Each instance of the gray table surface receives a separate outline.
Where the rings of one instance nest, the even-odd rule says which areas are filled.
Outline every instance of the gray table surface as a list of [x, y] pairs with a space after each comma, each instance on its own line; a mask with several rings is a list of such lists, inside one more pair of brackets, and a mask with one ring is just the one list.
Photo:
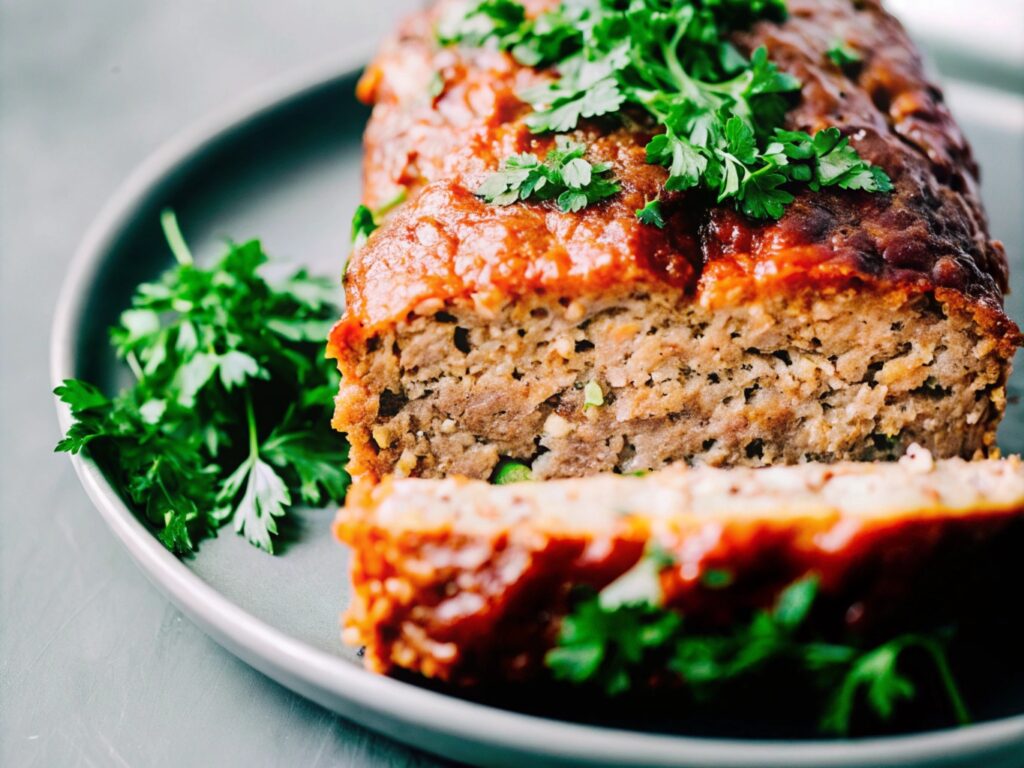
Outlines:
[[83, 492], [66, 458], [51, 453], [58, 436], [48, 370], [48, 336], [59, 284], [79, 239], [102, 204], [137, 163], [176, 131], [272, 77], [349, 47], [364, 48], [385, 32], [411, 0], [90, 0], [0, 0], [0, 339], [2, 409], [0, 435], [0, 763], [5, 766], [231, 766], [432, 765], [436, 762], [351, 724], [287, 691], [244, 665], [192, 626], [150, 586], [107, 530]]
[[[414, 0], [162, 0], [0, 0], [0, 433], [0, 766], [220, 766], [433, 765], [437, 762], [359, 728], [281, 688], [225, 652], [182, 617], [143, 578], [94, 512], [65, 458], [51, 453], [58, 436], [48, 370], [48, 336], [59, 285], [77, 242], [101, 205], [134, 166], [175, 131], [269, 78], [348, 47], [367, 50]], [[989, 200], [1001, 221], [1015, 222], [1009, 239], [1020, 245], [1019, 192]], [[987, 157], [982, 136], [982, 162], [1006, 160]]]

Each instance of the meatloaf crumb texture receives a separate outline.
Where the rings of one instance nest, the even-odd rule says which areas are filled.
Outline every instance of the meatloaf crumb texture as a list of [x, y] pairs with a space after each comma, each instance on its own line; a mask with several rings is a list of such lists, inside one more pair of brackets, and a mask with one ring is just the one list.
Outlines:
[[[653, 542], [672, 555], [675, 563], [660, 575], [666, 605], [685, 614], [689, 627], [719, 628], [773, 602], [783, 586], [814, 572], [820, 579], [820, 596], [811, 619], [824, 636], [867, 638], [926, 627], [1014, 603], [1024, 585], [1024, 565], [1018, 555], [1024, 542], [1024, 467], [1018, 459], [967, 462], [957, 459], [938, 461], [916, 447], [900, 462], [721, 470], [678, 466], [640, 478], [615, 475], [503, 486], [464, 479], [389, 479], [380, 484], [357, 483], [336, 523], [337, 534], [353, 548], [354, 595], [346, 616], [345, 640], [366, 646], [366, 665], [380, 673], [399, 667], [457, 684], [530, 679], [542, 674], [544, 652], [551, 647], [575, 586], [603, 587], [632, 567]], [[731, 573], [729, 586], [712, 585], [703, 577], [711, 569]]]
[[[893, 457], [914, 440], [943, 457], [987, 454], [1004, 406], [1004, 386], [1020, 333], [1001, 308], [1007, 277], [1003, 248], [989, 237], [971, 153], [900, 25], [873, 0], [791, 0], [788, 21], [760, 24], [733, 40], [744, 52], [764, 43], [772, 59], [803, 82], [802, 101], [787, 115], [788, 127], [813, 131], [836, 124], [861, 154], [892, 176], [895, 192], [875, 195], [845, 191], [801, 192], [779, 222], [755, 223], [692, 192], [664, 194], [665, 170], [645, 162], [644, 147], [653, 129], [641, 120], [584, 122], [575, 137], [588, 143], [591, 159], [610, 161], [623, 192], [578, 214], [561, 213], [549, 203], [488, 206], [472, 192], [511, 152], [546, 152], [553, 138], [530, 134], [516, 92], [548, 75], [521, 66], [500, 52], [438, 48], [431, 26], [447, 4], [411, 18], [366, 73], [359, 93], [375, 107], [367, 132], [364, 201], [374, 208], [403, 188], [408, 198], [351, 258], [346, 281], [347, 311], [331, 335], [330, 349], [343, 375], [334, 424], [350, 436], [353, 473], [376, 477], [397, 474], [436, 477], [453, 471], [485, 479], [502, 455], [533, 462], [538, 478], [655, 468], [675, 460], [728, 466]], [[839, 37], [865, 55], [853, 74], [831, 64], [826, 50]], [[668, 225], [662, 230], [639, 223], [633, 212], [661, 193]], [[581, 389], [592, 381], [602, 388], [604, 405], [585, 408]], [[433, 72], [444, 81], [440, 95], [428, 97]], [[530, 2], [531, 13], [550, 3]]]
[[[596, 472], [648, 470], [676, 461], [755, 466], [794, 462], [897, 458], [914, 441], [943, 456], [970, 456], [991, 446], [1004, 399], [1005, 363], [996, 346], [967, 315], [922, 293], [863, 294], [853, 290], [794, 296], [774, 295], [756, 303], [713, 309], [679, 302], [673, 293], [634, 291], [562, 302], [543, 297], [511, 303], [485, 318], [471, 305], [453, 305], [438, 313], [419, 316], [370, 341], [362, 352], [353, 380], [343, 389], [338, 411], [354, 445], [370, 446], [353, 454], [353, 471], [437, 477], [455, 473], [486, 479], [502, 456], [531, 463], [536, 478], [578, 476]], [[601, 406], [585, 406], [584, 386], [596, 381], [603, 394]]]

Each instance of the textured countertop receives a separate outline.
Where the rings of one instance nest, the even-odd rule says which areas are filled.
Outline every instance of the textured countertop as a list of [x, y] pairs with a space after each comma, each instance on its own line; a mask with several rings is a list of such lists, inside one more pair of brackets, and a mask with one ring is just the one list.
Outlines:
[[[157, 146], [181, 128], [272, 77], [349, 47], [366, 51], [415, 0], [294, 0], [288, 3], [265, 0], [92, 0], [88, 5], [67, 0], [0, 1], [0, 360], [0, 707], [0, 764], [7, 766], [218, 766], [435, 765], [435, 761], [359, 728], [283, 689], [224, 651], [181, 616], [142, 576], [93, 510], [65, 457], [51, 453], [58, 436], [48, 368], [50, 322], [64, 270], [84, 230], [124, 177]], [[1024, 167], [1022, 141], [1006, 156], [1006, 136], [1024, 136], [1024, 109], [993, 95], [951, 88], [961, 118], [1010, 105], [994, 128], [967, 124], [984, 166]], [[985, 193], [997, 232], [1015, 255], [1024, 244], [1022, 184]], [[998, 83], [1011, 86], [1019, 80], [1011, 72]], [[1019, 318], [1021, 291], [1013, 300]]]
[[130, 170], [175, 132], [274, 76], [352, 47], [365, 49], [388, 29], [411, 0], [382, 0], [358, 4], [341, 0], [174, 0], [120, 0], [3, 2], [0, 14], [0, 330], [0, 390], [5, 394], [0, 433], [0, 764], [6, 766], [232, 766], [435, 765], [435, 761], [368, 732], [278, 686], [226, 652], [181, 616], [145, 579], [111, 535], [82, 490], [66, 457], [51, 453], [58, 436], [48, 368], [50, 323], [63, 273], [86, 227]]

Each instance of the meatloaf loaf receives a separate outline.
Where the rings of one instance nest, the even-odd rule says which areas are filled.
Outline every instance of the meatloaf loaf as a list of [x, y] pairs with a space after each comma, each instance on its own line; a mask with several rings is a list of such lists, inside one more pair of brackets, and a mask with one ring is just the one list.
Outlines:
[[[669, 556], [659, 576], [664, 605], [685, 615], [688, 626], [730, 627], [752, 609], [770, 605], [784, 586], [811, 573], [818, 575], [820, 596], [811, 620], [826, 637], [882, 635], [928, 627], [951, 618], [1002, 615], [1024, 587], [1024, 467], [1019, 459], [966, 462], [960, 459], [937, 461], [916, 446], [899, 462], [726, 469], [674, 467], [642, 477], [614, 475], [498, 486], [462, 478], [438, 480], [390, 478], [380, 484], [356, 483], [336, 524], [337, 534], [352, 547], [354, 595], [346, 616], [345, 640], [366, 646], [366, 665], [379, 673], [401, 668], [457, 684], [526, 680], [542, 675], [544, 652], [552, 646], [576, 586], [601, 589], [631, 569], [654, 543]], [[707, 578], [725, 572], [729, 580]]]
[[[779, 221], [755, 222], [697, 192], [663, 193], [666, 169], [646, 162], [644, 148], [653, 130], [641, 121], [584, 120], [572, 138], [586, 143], [590, 160], [611, 163], [622, 192], [578, 213], [562, 213], [551, 201], [492, 206], [473, 193], [515, 151], [545, 156], [555, 139], [529, 131], [518, 92], [549, 77], [496, 50], [439, 46], [433, 28], [448, 2], [409, 19], [365, 73], [358, 94], [375, 108], [365, 136], [364, 202], [373, 209], [403, 191], [406, 200], [353, 255], [347, 269], [345, 314], [331, 334], [329, 349], [343, 375], [333, 424], [349, 436], [353, 474], [437, 477], [453, 473], [486, 479], [503, 456], [529, 462], [537, 479], [658, 468], [673, 462], [739, 465], [896, 458], [915, 440], [940, 457], [985, 455], [992, 451], [1018, 331], [1002, 310], [1008, 270], [1002, 246], [989, 237], [972, 153], [900, 24], [875, 0], [791, 0], [785, 22], [760, 22], [731, 40], [744, 55], [763, 44], [775, 64], [804, 83], [799, 101], [785, 117], [789, 129], [813, 131], [837, 125], [862, 157], [885, 170], [895, 187], [891, 194], [803, 189]], [[856, 49], [863, 59], [853, 71], [833, 64], [826, 52], [838, 37]], [[660, 194], [667, 223], [662, 229], [638, 222], [635, 211]], [[584, 389], [599, 393], [595, 405], [586, 406]], [[531, 13], [551, 3], [530, 2]]]

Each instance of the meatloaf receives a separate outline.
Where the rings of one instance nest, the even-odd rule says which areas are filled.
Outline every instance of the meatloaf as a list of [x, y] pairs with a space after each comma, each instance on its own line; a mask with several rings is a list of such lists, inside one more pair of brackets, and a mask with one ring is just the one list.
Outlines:
[[[498, 486], [463, 478], [438, 480], [389, 478], [381, 484], [357, 483], [337, 521], [336, 533], [352, 547], [354, 595], [345, 618], [345, 640], [366, 646], [366, 665], [380, 673], [402, 668], [456, 684], [535, 679], [544, 672], [543, 653], [552, 646], [576, 586], [601, 589], [633, 567], [654, 543], [671, 558], [658, 577], [666, 606], [685, 615], [689, 626], [730, 626], [753, 608], [770, 605], [784, 586], [811, 573], [821, 579], [813, 622], [829, 638], [917, 630], [951, 618], [1002, 616], [1024, 587], [1024, 467], [1020, 460], [938, 461], [916, 446], [899, 462], [726, 469], [677, 466], [641, 477], [614, 475]], [[723, 571], [731, 575], [726, 584], [706, 577]]]
[[[914, 441], [941, 457], [977, 457], [992, 453], [1011, 359], [1021, 335], [1002, 310], [1008, 268], [1002, 245], [990, 238], [971, 151], [904, 31], [876, 0], [791, 0], [785, 22], [761, 22], [731, 40], [746, 55], [762, 44], [778, 67], [803, 82], [800, 100], [785, 117], [788, 129], [813, 131], [836, 125], [862, 157], [885, 170], [895, 186], [891, 194], [803, 189], [779, 221], [755, 222], [695, 191], [664, 194], [665, 168], [647, 163], [644, 148], [653, 130], [641, 121], [584, 120], [572, 138], [588, 144], [588, 159], [611, 163], [622, 192], [578, 213], [563, 213], [551, 202], [488, 205], [473, 192], [513, 152], [547, 153], [555, 139], [532, 133], [523, 121], [530, 109], [515, 94], [550, 77], [496, 50], [439, 46], [433, 28], [449, 2], [410, 18], [367, 70], [358, 89], [361, 98], [375, 106], [365, 137], [364, 203], [375, 209], [402, 192], [406, 199], [351, 257], [345, 286], [347, 306], [328, 346], [343, 375], [333, 423], [351, 442], [350, 470], [357, 476], [488, 477], [503, 456], [530, 463], [536, 479], [653, 469], [678, 461], [716, 466], [897, 458]], [[638, 222], [635, 211], [660, 194], [667, 223], [662, 229]], [[827, 53], [838, 37], [861, 53], [855, 69], [837, 67]], [[529, 2], [531, 14], [552, 3]]]

